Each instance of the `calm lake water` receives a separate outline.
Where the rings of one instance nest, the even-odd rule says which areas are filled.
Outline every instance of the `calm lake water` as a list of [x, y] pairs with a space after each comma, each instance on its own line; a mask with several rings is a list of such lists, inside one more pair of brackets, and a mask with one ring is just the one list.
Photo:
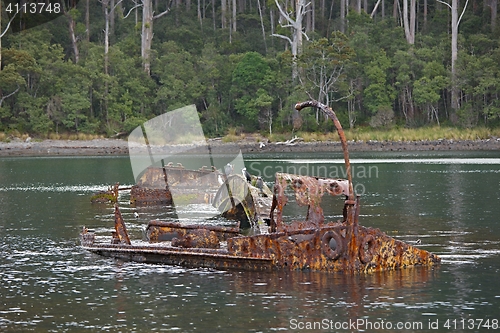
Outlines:
[[[411, 243], [421, 239], [420, 247], [440, 255], [444, 262], [433, 269], [421, 268], [359, 276], [304, 272], [282, 272], [268, 273], [208, 270], [124, 262], [91, 254], [79, 248], [78, 234], [84, 225], [105, 236], [113, 228], [112, 205], [91, 205], [89, 198], [92, 193], [116, 182], [126, 186], [134, 183], [131, 168], [127, 157], [72, 158], [0, 158], [0, 331], [5, 332], [149, 332], [153, 331], [214, 332], [331, 331], [339, 332], [376, 331], [400, 331], [479, 332], [500, 331], [500, 152], [430, 153], [351, 153], [356, 190], [363, 194], [360, 224], [379, 228], [391, 236]], [[245, 155], [246, 166], [253, 173], [259, 173], [270, 183], [275, 171], [308, 173], [323, 176], [342, 177], [342, 156], [336, 154]], [[123, 214], [132, 235], [139, 238], [142, 227], [153, 217], [171, 218], [172, 210], [142, 209], [139, 220], [134, 220], [125, 193], [120, 199]], [[332, 219], [341, 212], [325, 212]]]

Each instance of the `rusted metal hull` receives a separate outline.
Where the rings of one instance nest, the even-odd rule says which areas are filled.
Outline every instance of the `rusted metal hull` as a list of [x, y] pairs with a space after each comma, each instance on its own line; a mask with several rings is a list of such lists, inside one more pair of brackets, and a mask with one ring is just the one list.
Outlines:
[[163, 205], [170, 205], [173, 203], [172, 196], [170, 190], [166, 189], [157, 189], [147, 188], [136, 185], [134, 185], [131, 190], [130, 197], [130, 203], [134, 206], [140, 206]]
[[272, 260], [265, 258], [240, 257], [228, 254], [227, 251], [221, 250], [217, 251], [195, 251], [195, 249], [183, 250], [173, 247], [152, 247], [114, 245], [106, 245], [104, 246], [93, 246], [83, 247], [87, 250], [100, 255], [124, 260], [145, 263], [176, 265], [188, 267], [200, 267], [218, 269], [234, 269], [264, 271], [270, 271], [277, 268], [272, 264]]
[[[187, 225], [171, 222], [151, 221], [146, 230], [150, 244], [139, 246], [131, 243], [118, 206], [115, 206], [115, 230], [110, 244], [95, 244], [94, 234], [85, 229], [81, 235], [82, 245], [85, 249], [101, 255], [140, 262], [224, 269], [267, 270], [303, 270], [333, 272], [364, 273], [401, 269], [416, 266], [431, 266], [440, 262], [440, 257], [388, 236], [378, 229], [364, 227], [356, 224], [356, 230], [348, 221], [323, 223], [310, 227], [303, 227], [313, 225], [310, 220], [285, 223], [277, 216], [274, 226], [278, 230], [273, 232], [248, 236], [240, 235], [238, 227]], [[278, 174], [276, 179], [286, 179], [293, 183], [299, 177], [305, 182], [309, 182], [309, 189], [315, 189], [312, 179], [282, 174]], [[321, 186], [330, 186], [331, 181], [321, 180]], [[357, 220], [360, 209], [355, 209], [353, 218]], [[355, 205], [359, 208], [359, 199]]]
[[[282, 269], [336, 272], [348, 272], [355, 273], [380, 271], [400, 269], [412, 266], [433, 265], [440, 261], [438, 257], [426, 251], [414, 247], [386, 235], [377, 229], [359, 227], [358, 236], [360, 240], [356, 246], [352, 246], [344, 235], [348, 235], [345, 224], [315, 229], [305, 229], [292, 232], [282, 232], [266, 235], [233, 238], [228, 240], [228, 250], [231, 254], [242, 256], [251, 252], [252, 256], [271, 259], [274, 267]], [[332, 239], [336, 242], [336, 246], [330, 246]]]
[[[221, 269], [268, 270], [303, 270], [333, 272], [364, 273], [401, 269], [416, 266], [431, 266], [441, 261], [437, 256], [385, 235], [378, 229], [359, 227], [358, 234], [360, 240], [357, 246], [351, 247], [343, 235], [347, 235], [346, 226], [341, 223], [317, 229], [306, 229], [289, 232], [233, 237], [227, 239], [227, 244], [220, 248], [186, 248], [173, 246], [168, 243], [143, 246], [137, 246], [125, 244], [94, 244], [90, 242], [82, 246], [87, 250], [100, 255], [126, 260], [148, 263], [155, 263]], [[338, 239], [334, 250], [330, 244], [332, 239]]]

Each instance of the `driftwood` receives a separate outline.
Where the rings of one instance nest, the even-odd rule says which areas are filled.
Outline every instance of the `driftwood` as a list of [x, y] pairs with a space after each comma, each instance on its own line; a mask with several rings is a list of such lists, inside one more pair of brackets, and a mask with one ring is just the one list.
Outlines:
[[305, 139], [296, 136], [295, 137], [284, 142], [277, 142], [274, 144], [279, 145], [286, 145], [291, 146], [295, 145], [299, 142], [305, 141], [303, 140]]

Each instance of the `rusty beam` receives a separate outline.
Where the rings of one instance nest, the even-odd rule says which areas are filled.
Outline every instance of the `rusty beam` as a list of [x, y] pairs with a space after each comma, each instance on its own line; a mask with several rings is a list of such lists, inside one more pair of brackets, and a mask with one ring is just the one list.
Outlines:
[[128, 235], [126, 227], [122, 216], [117, 204], [115, 204], [114, 214], [115, 220], [115, 232], [114, 230], [112, 242], [114, 244], [123, 244], [130, 245], [131, 243], [130, 239]]
[[[186, 238], [189, 235], [196, 235], [192, 237], [204, 236], [200, 234], [195, 233], [200, 230], [205, 230], [214, 233], [205, 235], [208, 237], [216, 236], [218, 242], [225, 241], [229, 238], [239, 236], [239, 222], [237, 227], [228, 227], [205, 225], [184, 225], [180, 223], [174, 222], [154, 221], [150, 221], [146, 229], [146, 233], [147, 237], [150, 242], [155, 242], [170, 241], [175, 238], [180, 239]], [[191, 246], [195, 248], [199, 246]], [[183, 247], [189, 247], [188, 245]]]

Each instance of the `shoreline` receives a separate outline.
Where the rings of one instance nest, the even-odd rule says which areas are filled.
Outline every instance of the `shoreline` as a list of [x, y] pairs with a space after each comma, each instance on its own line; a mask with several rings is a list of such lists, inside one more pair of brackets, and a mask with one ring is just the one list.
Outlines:
[[[128, 156], [128, 141], [117, 139], [95, 139], [93, 140], [46, 140], [38, 142], [23, 142], [19, 140], [7, 143], [0, 141], [0, 157], [27, 156], [31, 157], [54, 156]], [[445, 140], [392, 142], [394, 141], [348, 141], [349, 152], [373, 152], [379, 151], [383, 152], [392, 151], [469, 151], [473, 150], [482, 151], [500, 150], [500, 138], [480, 140]], [[267, 143], [263, 146], [258, 142], [251, 140], [236, 142], [226, 143], [216, 139], [210, 139], [209, 145], [217, 150], [234, 149], [241, 149], [241, 153], [269, 153], [300, 152], [342, 152], [340, 141], [304, 142], [297, 142], [289, 144], [283, 142]]]

